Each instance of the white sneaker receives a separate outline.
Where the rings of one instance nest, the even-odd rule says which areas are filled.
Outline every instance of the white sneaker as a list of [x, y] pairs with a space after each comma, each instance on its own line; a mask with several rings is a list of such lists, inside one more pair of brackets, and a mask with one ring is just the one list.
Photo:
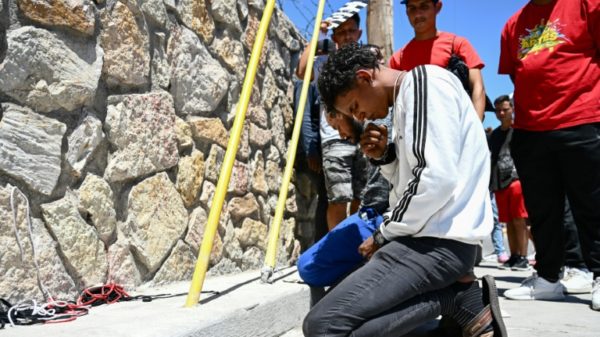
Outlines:
[[573, 268], [565, 267], [564, 275], [560, 281], [560, 283], [565, 287], [565, 293], [572, 294], [588, 293], [592, 290], [593, 274], [589, 272], [577, 268]]
[[597, 277], [593, 283], [592, 298], [592, 309], [595, 310], [600, 311], [600, 277]]
[[535, 271], [531, 276], [525, 279], [522, 283], [520, 287], [504, 291], [504, 296], [509, 299], [516, 300], [560, 300], [564, 299], [563, 286], [560, 282], [550, 282], [538, 276]]

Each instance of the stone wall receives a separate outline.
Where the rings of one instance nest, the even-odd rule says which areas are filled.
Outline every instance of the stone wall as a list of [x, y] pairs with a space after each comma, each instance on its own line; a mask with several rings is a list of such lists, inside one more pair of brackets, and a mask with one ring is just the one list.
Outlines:
[[[58, 299], [74, 299], [85, 286], [114, 281], [131, 289], [147, 282], [159, 283], [190, 280], [219, 174], [251, 50], [264, 6], [263, 0], [0, 0], [0, 276], [0, 296], [11, 301], [35, 298], [43, 301], [43, 288]], [[291, 79], [303, 39], [283, 13], [276, 10], [271, 22], [232, 175], [210, 261], [210, 274], [230, 273], [262, 266], [269, 224], [274, 213], [293, 122]], [[309, 216], [315, 207], [311, 192], [301, 188], [303, 179], [300, 175], [291, 186], [282, 231], [278, 261], [281, 265], [295, 262], [302, 241], [311, 236]]]

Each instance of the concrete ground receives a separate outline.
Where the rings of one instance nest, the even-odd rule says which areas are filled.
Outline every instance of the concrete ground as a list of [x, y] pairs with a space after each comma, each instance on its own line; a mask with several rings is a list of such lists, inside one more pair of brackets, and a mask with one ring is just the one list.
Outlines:
[[[81, 317], [74, 322], [42, 325], [10, 327], [0, 331], [0, 336], [37, 337], [69, 336], [152, 337], [199, 336], [238, 337], [268, 337], [272, 336], [301, 337], [301, 322], [308, 309], [308, 288], [300, 282], [294, 267], [277, 272], [274, 284], [261, 284], [259, 270], [236, 275], [206, 278], [204, 291], [218, 291], [220, 294], [202, 294], [200, 305], [193, 308], [184, 308], [185, 296], [160, 299], [149, 302], [124, 302], [92, 308], [87, 316]], [[592, 294], [568, 295], [566, 300], [558, 302], [540, 301], [513, 301], [500, 298], [500, 304], [506, 315], [505, 321], [510, 337], [596, 337], [600, 336], [600, 312], [592, 311], [589, 307]], [[477, 275], [491, 274], [495, 276], [500, 294], [505, 290], [516, 286], [531, 272], [519, 272], [499, 270], [496, 262], [484, 262], [476, 270]], [[188, 281], [166, 287], [140, 288], [140, 294], [187, 293], [189, 286]], [[410, 337], [424, 337], [437, 323], [432, 321], [418, 329]]]

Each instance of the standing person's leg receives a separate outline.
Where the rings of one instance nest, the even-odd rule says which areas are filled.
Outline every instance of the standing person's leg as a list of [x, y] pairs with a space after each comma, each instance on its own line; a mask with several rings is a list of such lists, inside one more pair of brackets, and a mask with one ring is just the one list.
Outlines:
[[583, 269], [587, 269], [582, 253], [581, 248], [580, 241], [577, 229], [570, 207], [570, 205], [567, 198], [565, 201], [565, 214], [564, 218], [565, 230], [566, 245], [565, 254], [565, 266], [572, 268]]
[[516, 241], [516, 248], [519, 258], [511, 268], [513, 270], [521, 270], [519, 271], [529, 270], [530, 266], [527, 257], [527, 251], [529, 237], [528, 233], [527, 222], [526, 220], [528, 216], [525, 206], [520, 180], [514, 180], [508, 188], [509, 202], [509, 216], [511, 219], [511, 224], [515, 233], [514, 237]]
[[511, 146], [511, 151], [521, 183], [525, 202], [531, 224], [531, 230], [536, 246], [536, 273], [531, 277], [526, 279], [520, 287], [508, 290], [504, 293], [505, 297], [512, 299], [560, 299], [564, 298], [562, 285], [558, 282], [560, 270], [564, 262], [564, 228], [563, 224], [564, 208], [564, 187], [557, 156], [557, 144], [549, 137], [547, 132], [532, 132], [520, 130], [514, 130]]
[[354, 198], [352, 187], [352, 167], [356, 149], [356, 145], [352, 144], [347, 141], [339, 140], [335, 140], [322, 145], [323, 161], [323, 168], [329, 203], [327, 213], [327, 219], [329, 230], [333, 229], [337, 224], [347, 217], [347, 206]]
[[592, 289], [592, 273], [589, 272], [583, 258], [577, 229], [570, 207], [567, 197], [565, 201], [565, 216], [564, 220], [565, 226], [566, 250], [565, 251], [565, 264], [563, 274], [560, 282], [563, 284], [566, 293], [570, 294], [589, 293]]
[[391, 242], [378, 250], [367, 264], [351, 274], [339, 284], [308, 313], [303, 328], [306, 336], [346, 336], [370, 319], [400, 305], [412, 297], [449, 286], [472, 267], [477, 247], [455, 241], [432, 238], [420, 238], [404, 237]]
[[494, 225], [491, 235], [491, 238], [494, 249], [494, 253], [499, 263], [504, 263], [508, 260], [508, 256], [506, 253], [504, 245], [504, 238], [502, 228], [502, 224], [499, 220], [498, 215], [498, 211], [496, 201], [493, 192], [490, 192], [490, 196], [492, 205]]
[[557, 131], [556, 137], [564, 146], [564, 151], [561, 151], [561, 166], [566, 184], [566, 190], [568, 198], [578, 231], [583, 256], [586, 264], [593, 273], [595, 284], [592, 301], [592, 307], [596, 310], [600, 310], [600, 183], [600, 123], [594, 123]]
[[510, 258], [503, 264], [498, 267], [501, 269], [511, 269], [518, 261], [520, 257], [518, 250], [518, 242], [515, 229], [512, 223], [512, 219], [510, 213], [510, 196], [508, 188], [506, 188], [494, 192], [498, 210], [498, 215], [499, 221], [506, 224], [507, 232], [507, 236], [510, 254]]

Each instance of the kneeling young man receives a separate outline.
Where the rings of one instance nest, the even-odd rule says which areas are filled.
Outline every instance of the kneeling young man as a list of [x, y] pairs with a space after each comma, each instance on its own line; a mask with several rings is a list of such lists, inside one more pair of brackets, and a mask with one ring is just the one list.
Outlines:
[[450, 315], [463, 327], [464, 336], [505, 336], [506, 332], [501, 318], [493, 278], [484, 278], [483, 294], [477, 282], [461, 283], [455, 282], [473, 268], [478, 242], [489, 235], [492, 225], [492, 213], [488, 193], [490, 165], [485, 136], [471, 102], [457, 78], [438, 66], [420, 66], [409, 72], [398, 71], [379, 65], [376, 56], [370, 48], [352, 44], [337, 51], [323, 67], [318, 84], [322, 100], [328, 108], [360, 120], [385, 118], [389, 107], [393, 107], [392, 143], [388, 144], [385, 126], [368, 125], [360, 140], [363, 150], [381, 170], [393, 187], [390, 193], [390, 209], [385, 213], [382, 225], [360, 245], [359, 252], [370, 261], [345, 278], [311, 309], [305, 320], [303, 328], [306, 336], [398, 336], [441, 314]]

